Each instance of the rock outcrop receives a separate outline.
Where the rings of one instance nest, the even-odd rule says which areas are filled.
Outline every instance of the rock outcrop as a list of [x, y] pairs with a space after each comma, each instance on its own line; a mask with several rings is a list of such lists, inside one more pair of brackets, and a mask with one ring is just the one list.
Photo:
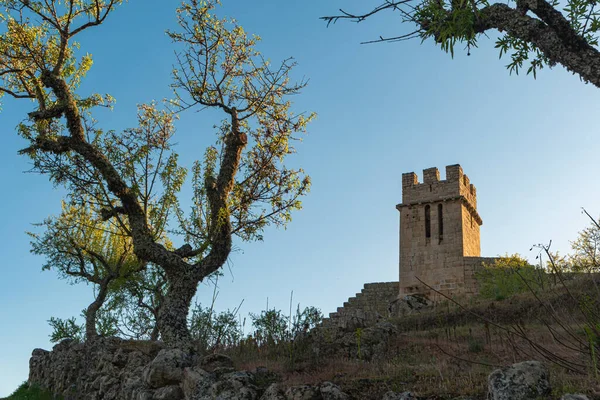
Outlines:
[[390, 302], [389, 307], [389, 315], [395, 317], [400, 317], [413, 314], [418, 313], [431, 308], [433, 304], [429, 299], [424, 296], [418, 295], [408, 295], [396, 298]]
[[417, 398], [414, 394], [410, 392], [396, 393], [392, 391], [388, 391], [384, 396], [382, 400], [416, 400]]
[[287, 400], [311, 399], [316, 400], [349, 400], [348, 396], [336, 385], [330, 382], [324, 382], [317, 386], [301, 385], [286, 388], [276, 384], [261, 388], [257, 383], [272, 380], [273, 376], [263, 367], [257, 368], [257, 372], [235, 371], [230, 357], [214, 353], [204, 357], [194, 357], [175, 349], [165, 349], [160, 343], [127, 341], [116, 338], [106, 338], [85, 344], [67, 340], [58, 344], [50, 351], [35, 349], [30, 360], [29, 384], [41, 387], [68, 400], [270, 400], [278, 399]]
[[321, 327], [314, 330], [308, 340], [310, 340], [313, 354], [317, 357], [340, 356], [352, 358], [357, 358], [365, 360], [375, 360], [385, 356], [390, 340], [398, 334], [396, 326], [387, 321], [383, 321], [371, 326], [364, 328], [346, 329]]
[[[179, 350], [163, 348], [162, 344], [157, 342], [127, 341], [116, 338], [104, 338], [85, 344], [67, 340], [58, 344], [50, 351], [35, 349], [30, 360], [29, 383], [69, 400], [350, 400], [350, 396], [332, 382], [323, 382], [317, 385], [298, 385], [286, 387], [279, 382], [280, 377], [263, 367], [257, 367], [255, 372], [235, 370], [231, 359], [224, 355], [192, 356]], [[532, 400], [547, 397], [550, 393], [548, 370], [538, 361], [527, 361], [493, 371], [488, 378], [487, 400]], [[373, 355], [377, 344], [385, 342], [394, 333], [390, 326], [380, 323], [370, 331], [365, 327], [362, 338], [365, 354]], [[426, 399], [411, 392], [396, 393], [389, 391], [383, 396], [382, 400], [409, 400]], [[560, 400], [589, 400], [583, 394], [564, 394]]]
[[550, 394], [551, 389], [548, 371], [544, 365], [537, 361], [526, 361], [504, 368], [493, 371], [488, 378], [488, 389], [487, 400], [534, 400]]

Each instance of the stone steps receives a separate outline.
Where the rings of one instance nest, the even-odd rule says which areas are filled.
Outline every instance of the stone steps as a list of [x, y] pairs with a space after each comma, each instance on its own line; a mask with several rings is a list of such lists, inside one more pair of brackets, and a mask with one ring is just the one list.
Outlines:
[[345, 302], [342, 307], [338, 307], [336, 312], [330, 313], [328, 318], [323, 319], [322, 326], [343, 326], [352, 318], [368, 318], [376, 319], [377, 315], [387, 316], [387, 308], [390, 301], [396, 298], [399, 292], [399, 286], [398, 282], [379, 282], [375, 283], [368, 283], [364, 285], [363, 289]]

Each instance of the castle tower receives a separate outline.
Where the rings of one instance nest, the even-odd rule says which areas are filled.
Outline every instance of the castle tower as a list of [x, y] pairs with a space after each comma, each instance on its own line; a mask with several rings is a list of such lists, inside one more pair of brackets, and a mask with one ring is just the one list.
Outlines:
[[419, 183], [417, 176], [414, 172], [402, 174], [402, 203], [396, 206], [400, 214], [400, 296], [411, 294], [422, 294], [436, 298], [434, 293], [415, 278], [418, 278], [435, 289], [446, 294], [477, 292], [473, 271], [476, 265], [481, 264], [480, 251], [480, 227], [482, 221], [477, 211], [476, 189], [459, 165], [446, 166], [446, 180], [441, 180], [437, 167], [423, 170], [423, 183]]

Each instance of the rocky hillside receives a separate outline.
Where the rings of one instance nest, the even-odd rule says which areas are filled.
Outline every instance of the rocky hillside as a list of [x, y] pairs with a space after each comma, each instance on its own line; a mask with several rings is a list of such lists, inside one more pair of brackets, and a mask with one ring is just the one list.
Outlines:
[[[54, 347], [53, 351], [34, 350], [30, 363], [29, 385], [44, 388], [66, 400], [215, 400], [344, 400], [373, 398], [371, 393], [345, 393], [337, 384], [327, 381], [314, 385], [299, 385], [285, 386], [278, 375], [263, 367], [251, 371], [235, 370], [233, 361], [225, 355], [213, 354], [202, 357], [191, 356], [179, 350], [166, 349], [156, 342], [138, 342], [107, 338], [88, 344], [64, 341]], [[529, 361], [493, 371], [487, 379], [487, 400], [533, 400], [546, 397], [551, 394], [548, 370], [541, 362]], [[388, 391], [378, 398], [385, 400], [425, 399], [410, 391], [401, 392]], [[562, 395], [561, 400], [587, 400], [586, 395]], [[453, 399], [473, 399], [477, 397], [461, 396]], [[441, 397], [427, 397], [432, 399]]]

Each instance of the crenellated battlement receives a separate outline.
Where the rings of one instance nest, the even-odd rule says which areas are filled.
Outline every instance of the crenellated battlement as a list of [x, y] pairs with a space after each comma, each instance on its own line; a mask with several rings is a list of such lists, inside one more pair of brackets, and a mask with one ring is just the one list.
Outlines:
[[470, 204], [473, 209], [477, 209], [477, 202], [476, 189], [474, 185], [470, 183], [469, 177], [463, 172], [462, 167], [458, 164], [450, 165], [445, 167], [446, 177], [445, 181], [440, 179], [440, 172], [437, 167], [428, 168], [423, 170], [423, 183], [420, 183], [417, 174], [411, 172], [402, 174], [402, 204], [405, 205], [416, 203], [423, 203], [444, 200], [462, 196]]

